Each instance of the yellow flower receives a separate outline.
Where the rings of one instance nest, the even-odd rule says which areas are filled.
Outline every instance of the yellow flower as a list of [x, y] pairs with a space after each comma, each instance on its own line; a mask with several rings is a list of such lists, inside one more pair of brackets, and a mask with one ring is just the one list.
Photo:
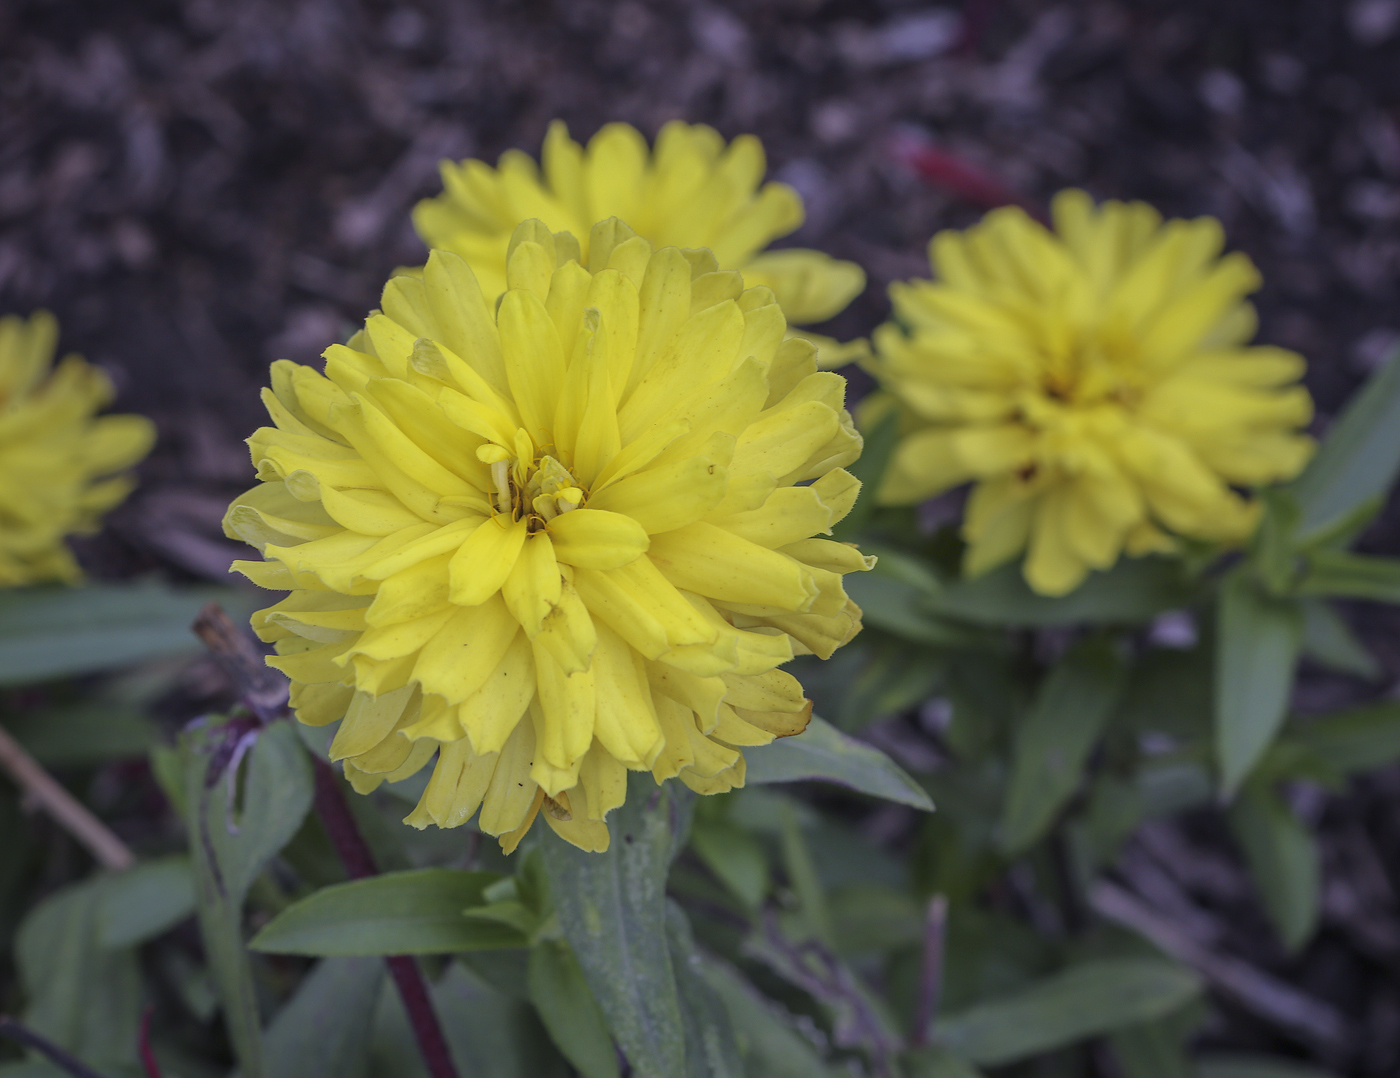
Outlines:
[[264, 398], [275, 425], [249, 439], [261, 483], [232, 504], [225, 528], [261, 549], [265, 561], [235, 563], [255, 583], [292, 594], [255, 617], [255, 627], [280, 653], [269, 661], [290, 676], [297, 717], [315, 726], [345, 718], [330, 749], [360, 792], [411, 775], [439, 753], [431, 781], [408, 823], [458, 827], [480, 809], [479, 826], [512, 851], [541, 809], [557, 832], [587, 850], [607, 847], [606, 814], [624, 801], [627, 768], [711, 794], [743, 784], [743, 748], [802, 731], [812, 708], [796, 679], [777, 668], [798, 652], [828, 656], [859, 629], [859, 610], [843, 593], [842, 574], [869, 566], [854, 547], [816, 537], [850, 509], [860, 484], [840, 467], [858, 457], [861, 442], [843, 406], [844, 379], [816, 371], [810, 343], [784, 339], [785, 322], [768, 288], [745, 289], [738, 273], [718, 270], [710, 252], [653, 248], [616, 219], [594, 226], [586, 270], [575, 238], [528, 220], [512, 238], [506, 292], [496, 306], [459, 255], [434, 250], [422, 276], [395, 276], [361, 334], [326, 351], [326, 373], [280, 361]]
[[929, 245], [935, 279], [891, 287], [897, 320], [877, 331], [875, 371], [890, 396], [872, 402], [870, 417], [897, 402], [906, 428], [878, 497], [886, 504], [911, 504], [972, 479], [964, 526], [967, 572], [975, 575], [1028, 551], [1023, 573], [1034, 590], [1055, 596], [1073, 590], [1091, 569], [1108, 569], [1121, 555], [1175, 550], [1174, 536], [1231, 544], [1242, 542], [1255, 526], [1259, 506], [1246, 489], [1297, 475], [1313, 449], [1299, 430], [1313, 414], [1310, 396], [1297, 382], [1305, 366], [1301, 356], [1278, 348], [1247, 345], [1256, 330], [1255, 311], [1244, 297], [1259, 287], [1259, 274], [1244, 254], [1221, 255], [1224, 231], [1214, 218], [1163, 222], [1151, 206], [1110, 202], [1097, 209], [1083, 191], [1064, 191], [1054, 200], [1052, 233], [1018, 209], [999, 209], [966, 233], [943, 231]]
[[143, 458], [154, 443], [154, 428], [147, 418], [131, 415], [95, 417], [95, 413], [110, 401], [114, 392], [106, 375], [72, 354], [53, 367], [58, 328], [53, 316], [42, 311], [25, 320], [15, 316], [0, 317], [0, 586], [7, 587], [49, 581], [75, 582], [81, 573], [63, 537], [97, 531], [102, 515], [123, 500], [135, 484], [132, 477], [117, 475]]
[[[837, 315], [866, 285], [861, 267], [808, 249], [764, 250], [771, 242], [799, 228], [805, 215], [799, 194], [786, 184], [771, 182], [760, 186], [766, 167], [762, 144], [753, 136], [740, 136], [727, 145], [713, 128], [674, 121], [661, 128], [653, 153], [635, 127], [619, 123], [605, 125], [583, 148], [571, 139], [563, 122], [553, 122], [544, 141], [541, 166], [520, 150], [506, 151], [495, 170], [478, 159], [441, 163], [445, 194], [419, 203], [412, 213], [419, 235], [430, 248], [452, 250], [467, 259], [487, 296], [494, 297], [506, 287], [506, 248], [517, 222], [537, 217], [553, 230], [566, 230], [583, 239], [596, 221], [616, 216], [658, 247], [709, 248], [722, 269], [741, 270], [748, 287], [769, 286], [790, 324], [813, 324]], [[826, 366], [854, 358], [850, 347], [816, 336]]]

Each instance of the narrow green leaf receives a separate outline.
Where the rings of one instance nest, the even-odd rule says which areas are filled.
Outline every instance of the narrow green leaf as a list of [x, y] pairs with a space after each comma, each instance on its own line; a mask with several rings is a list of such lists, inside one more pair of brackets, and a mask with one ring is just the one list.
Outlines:
[[862, 660], [847, 670], [832, 670], [834, 690], [826, 693], [798, 675], [830, 721], [844, 732], [853, 733], [881, 719], [918, 706], [931, 697], [945, 676], [946, 659], [932, 649], [887, 636], [876, 629], [866, 628], [860, 638], [861, 650], [854, 654]]
[[667, 874], [688, 809], [674, 782], [658, 787], [648, 774], [631, 773], [626, 803], [609, 816], [610, 848], [602, 854], [579, 850], [550, 831], [544, 832], [544, 861], [560, 922], [611, 1031], [638, 1078], [675, 1078], [686, 1073], [684, 1026], [665, 930], [665, 890]]
[[751, 910], [757, 910], [766, 898], [769, 887], [769, 868], [766, 854], [757, 839], [748, 832], [723, 820], [697, 820], [691, 832], [691, 847], [710, 870]]
[[1146, 1023], [1117, 1031], [1110, 1035], [1109, 1044], [1125, 1078], [1193, 1078], [1192, 1067], [1182, 1043], [1159, 1023]]
[[923, 788], [887, 756], [874, 747], [845, 735], [814, 714], [806, 731], [796, 736], [780, 739], [769, 745], [746, 750], [747, 783], [754, 784], [817, 780], [843, 785], [868, 795], [908, 805], [926, 811], [933, 811], [933, 805]]
[[702, 959], [697, 949], [685, 913], [673, 902], [667, 902], [667, 930], [672, 964], [675, 972], [685, 1030], [688, 1078], [745, 1078], [745, 1071], [728, 1013], [723, 1002], [705, 978]]
[[904, 1056], [905, 1071], [910, 1078], [981, 1078], [980, 1072], [968, 1063], [939, 1046], [914, 1049]]
[[1001, 822], [1000, 843], [1008, 855], [1023, 852], [1046, 832], [1058, 812], [1081, 785], [1085, 763], [1115, 707], [1124, 682], [1122, 664], [1106, 640], [1093, 639], [1072, 647], [1049, 674], [1033, 706], [1015, 732], [1012, 768]]
[[1296, 589], [1300, 595], [1343, 597], [1400, 604], [1400, 559], [1369, 556], [1322, 548], [1306, 558], [1306, 570]]
[[[283, 721], [258, 730], [239, 775], [228, 770], [211, 785], [201, 773], [198, 794], [207, 807], [207, 838], [217, 858], [222, 883], [234, 904], [240, 904], [251, 886], [271, 858], [277, 855], [298, 831], [312, 803], [312, 775], [309, 762], [291, 724]], [[241, 791], [229, 785], [240, 779]]]
[[1227, 575], [1220, 589], [1217, 642], [1216, 687], [1216, 749], [1225, 793], [1231, 795], [1251, 772], [1279, 730], [1287, 707], [1303, 636], [1302, 612], [1297, 602], [1265, 596], [1240, 570]]
[[1187, 1042], [1204, 1021], [1205, 1011], [1203, 1003], [1197, 1000], [1173, 1013], [1144, 1023], [1121, 1028], [1109, 1035], [1109, 1044], [1124, 1078], [1194, 1078], [1195, 1071], [1186, 1049]]
[[1297, 501], [1291, 491], [1279, 488], [1268, 488], [1260, 496], [1265, 508], [1250, 545], [1250, 564], [1271, 595], [1285, 595], [1291, 590], [1298, 572], [1299, 562], [1295, 537], [1301, 511]]
[[[533, 1007], [523, 997], [524, 951], [514, 953], [521, 958], [522, 997], [518, 998], [497, 992], [458, 962], [450, 963], [441, 977], [428, 985], [433, 1007], [438, 1016], [461, 1078], [575, 1078], [575, 1073], [555, 1048]], [[386, 977], [375, 1019], [372, 1046], [372, 1078], [428, 1078], [416, 1040], [397, 992]], [[501, 957], [508, 952], [470, 952], [468, 958]], [[313, 1068], [307, 1076], [341, 1078], [331, 1072]]]
[[1400, 464], [1400, 361], [1394, 356], [1371, 377], [1363, 389], [1353, 397], [1302, 474], [1290, 484], [1302, 510], [1299, 533], [1304, 541], [1339, 521], [1364, 502], [1383, 496], [1393, 483]]
[[46, 587], [10, 589], [0, 594], [0, 685], [24, 684], [50, 678], [102, 670], [159, 655], [196, 650], [198, 642], [189, 629], [202, 605], [212, 600], [240, 607], [247, 605], [237, 592], [221, 588], [176, 590], [154, 582], [143, 583], [90, 585], [78, 588]]
[[927, 603], [930, 610], [937, 614], [992, 626], [1045, 626], [1087, 623], [1141, 623], [1165, 611], [1189, 606], [1201, 587], [1189, 578], [1180, 559], [1146, 557], [1122, 559], [1109, 571], [1092, 573], [1077, 589], [1062, 597], [1046, 597], [1031, 590], [1024, 580], [1019, 563], [1005, 565], [983, 575], [953, 584]]
[[493, 873], [434, 868], [389, 873], [323, 888], [283, 911], [254, 938], [249, 947], [260, 952], [328, 956], [351, 956], [440, 954], [479, 949], [524, 946], [525, 938], [519, 929], [494, 921], [463, 916], [466, 909], [484, 905], [483, 890], [501, 878]]
[[969, 640], [968, 631], [955, 623], [947, 622], [931, 613], [918, 594], [894, 576], [880, 573], [878, 563], [875, 571], [850, 575], [845, 581], [847, 594], [861, 607], [863, 622], [905, 640], [932, 646], [954, 647], [966, 644]]
[[702, 957], [699, 968], [701, 974], [723, 1004], [742, 1049], [748, 1074], [765, 1078], [828, 1078], [831, 1074], [811, 1042], [798, 1030], [797, 1021], [774, 1001], [759, 992], [732, 967], [713, 958]]
[[333, 1075], [337, 1078], [356, 1078], [365, 1074], [374, 1013], [384, 976], [384, 962], [371, 958], [331, 958], [323, 960], [301, 983], [292, 999], [278, 1013], [267, 1030], [265, 1044], [268, 1078], [303, 1078], [316, 1074]]
[[[282, 849], [300, 827], [312, 800], [312, 781], [308, 761], [293, 728], [286, 722], [259, 729], [247, 759], [242, 798], [229, 797], [233, 773], [211, 774], [211, 762], [231, 733], [225, 728], [204, 726], [188, 730], [181, 740], [188, 833], [195, 875], [198, 918], [209, 966], [223, 1006], [224, 1021], [244, 1078], [267, 1078], [257, 996], [242, 935], [242, 905], [249, 887], [268, 861]], [[234, 810], [237, 799], [244, 805], [241, 816]]]
[[1039, 982], [1012, 996], [984, 1003], [940, 1019], [935, 1039], [955, 1055], [979, 1065], [994, 1066], [1011, 1062], [1170, 1013], [1201, 992], [1201, 982], [1192, 972], [1172, 962], [1154, 959], [1111, 959], [1085, 962]]
[[97, 937], [100, 945], [109, 948], [137, 945], [157, 936], [193, 914], [195, 910], [195, 888], [189, 858], [185, 856], [172, 856], [138, 865], [120, 874], [104, 879], [97, 914]]
[[1331, 1073], [1297, 1061], [1282, 1058], [1259, 1055], [1218, 1053], [1202, 1056], [1197, 1062], [1196, 1078], [1334, 1078]]
[[1295, 952], [1310, 939], [1316, 928], [1320, 911], [1321, 872], [1319, 851], [1313, 835], [1294, 815], [1274, 791], [1257, 782], [1246, 784], [1230, 807], [1228, 818], [1233, 832], [1243, 850], [1266, 909], [1287, 948]]
[[115, 760], [144, 757], [158, 741], [158, 729], [142, 708], [129, 703], [97, 698], [5, 716], [6, 728], [38, 761], [48, 767], [101, 765]]
[[556, 1046], [584, 1078], [616, 1078], [620, 1074], [616, 1052], [603, 1015], [588, 986], [582, 970], [567, 943], [556, 940], [545, 940], [535, 945], [530, 952], [528, 975], [530, 998]]
[[891, 410], [865, 435], [861, 456], [846, 468], [862, 482], [862, 490], [850, 513], [833, 527], [833, 537], [836, 541], [847, 542], [854, 540], [869, 520], [875, 509], [875, 495], [897, 445], [899, 430], [899, 418], [897, 410]]
[[1334, 671], [1372, 680], [1379, 678], [1382, 669], [1340, 614], [1324, 599], [1303, 600], [1304, 627], [1302, 649], [1304, 654], [1316, 662]]
[[784, 803], [781, 810], [781, 841], [783, 865], [790, 885], [797, 900], [799, 912], [807, 928], [815, 938], [827, 947], [834, 946], [834, 930], [825, 892], [810, 851], [802, 835], [797, 814], [792, 804]]
[[127, 948], [106, 949], [98, 944], [97, 927], [106, 879], [98, 877], [58, 890], [29, 912], [19, 927], [14, 948], [19, 975], [29, 1006], [24, 1019], [30, 1027], [94, 1066], [135, 1063], [134, 1045], [141, 1004], [141, 982], [135, 951]]
[[1400, 759], [1400, 702], [1387, 701], [1363, 707], [1336, 713], [1318, 718], [1297, 721], [1287, 734], [1288, 742], [1300, 746], [1331, 770], [1341, 773], [1382, 768]]

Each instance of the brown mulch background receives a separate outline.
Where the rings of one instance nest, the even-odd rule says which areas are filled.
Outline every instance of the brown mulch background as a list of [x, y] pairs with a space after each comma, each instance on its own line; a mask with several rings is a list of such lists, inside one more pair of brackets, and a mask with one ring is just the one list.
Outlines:
[[[309, 361], [366, 314], [391, 267], [423, 259], [406, 214], [415, 199], [437, 192], [436, 160], [537, 148], [549, 119], [562, 116], [579, 137], [616, 118], [651, 132], [671, 117], [711, 123], [728, 136], [750, 131], [764, 139], [773, 173], [804, 194], [809, 219], [789, 241], [862, 262], [871, 287], [829, 330], [864, 335], [886, 314], [885, 284], [927, 270], [922, 249], [935, 229], [971, 223], [986, 206], [920, 179], [891, 149], [899, 140], [924, 139], [1038, 203], [1068, 184], [1102, 197], [1146, 198], [1170, 215], [1214, 214], [1264, 272], [1261, 339], [1303, 351], [1320, 414], [1318, 429], [1400, 338], [1400, 0], [975, 0], [938, 6], [894, 0], [672, 0], [422, 0], [410, 5], [351, 0], [12, 0], [0, 6], [0, 312], [49, 307], [61, 319], [64, 344], [107, 368], [120, 388], [120, 407], [154, 416], [163, 435], [138, 492], [83, 553], [98, 577], [146, 572], [222, 580], [234, 548], [217, 527], [228, 497], [252, 483], [241, 441], [261, 420], [257, 391], [273, 358]], [[1252, 928], [1237, 935], [1249, 958], [1343, 1008], [1365, 1031], [1353, 1054], [1332, 1062], [1356, 1075], [1393, 1075], [1400, 1067], [1400, 922], [1400, 773], [1383, 773], [1315, 806], [1328, 844], [1326, 929], [1302, 959], [1289, 961]], [[1367, 609], [1358, 619], [1393, 680], [1400, 674], [1400, 619]], [[1347, 699], [1358, 687], [1315, 675], [1303, 685], [1303, 705]], [[1400, 553], [1400, 515], [1395, 506], [1367, 539], [1368, 550]], [[1242, 1019], [1216, 1034], [1223, 1043], [1288, 1044]], [[1182, 885], [1209, 904], [1209, 887], [1185, 872]]]

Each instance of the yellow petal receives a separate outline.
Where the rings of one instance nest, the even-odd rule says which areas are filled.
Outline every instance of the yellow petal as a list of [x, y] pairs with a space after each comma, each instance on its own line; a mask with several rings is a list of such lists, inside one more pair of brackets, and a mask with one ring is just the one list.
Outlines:
[[504, 517], [496, 517], [482, 523], [468, 535], [453, 555], [449, 564], [449, 597], [452, 602], [464, 606], [478, 605], [499, 592], [512, 571], [525, 543], [528, 528], [524, 519], [513, 523]]
[[561, 578], [552, 543], [545, 534], [527, 537], [512, 570], [502, 586], [502, 595], [509, 610], [520, 623], [529, 637], [533, 638], [539, 633], [545, 618], [559, 601]]
[[662, 748], [663, 740], [641, 656], [607, 625], [600, 625], [593, 666], [597, 694], [595, 736], [602, 748], [630, 768], [649, 768]]
[[714, 599], [799, 611], [808, 609], [819, 591], [810, 572], [791, 558], [759, 546], [712, 524], [700, 521], [681, 529], [653, 537], [650, 557], [665, 577], [678, 587]]
[[607, 570], [620, 568], [631, 563], [647, 551], [650, 541], [645, 530], [637, 521], [617, 513], [594, 509], [579, 509], [559, 516], [549, 522], [548, 529], [555, 555], [560, 562], [586, 569]]
[[524, 634], [517, 634], [497, 666], [487, 678], [482, 687], [460, 705], [458, 716], [460, 724], [477, 752], [484, 755], [499, 752], [525, 713], [536, 691], [535, 671], [532, 648]]
[[461, 703], [481, 688], [501, 662], [518, 630], [518, 625], [508, 611], [502, 599], [497, 595], [477, 606], [455, 610], [441, 630], [423, 646], [417, 657], [412, 673], [426, 693], [437, 693], [453, 704]]

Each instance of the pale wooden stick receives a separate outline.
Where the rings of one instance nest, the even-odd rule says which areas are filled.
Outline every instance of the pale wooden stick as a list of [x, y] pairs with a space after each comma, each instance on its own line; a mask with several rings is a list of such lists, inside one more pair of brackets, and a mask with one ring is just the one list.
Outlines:
[[1251, 1012], [1309, 1044], [1334, 1052], [1353, 1042], [1354, 1034], [1338, 1010], [1236, 957], [1211, 949], [1189, 936], [1175, 920], [1154, 910], [1129, 891], [1103, 880], [1090, 889], [1089, 902], [1100, 915], [1141, 934], [1166, 953], [1194, 968], [1207, 980]]
[[135, 858], [128, 846], [49, 774], [4, 728], [0, 725], [0, 767], [11, 776], [23, 792], [37, 803], [58, 823], [83, 845], [104, 868], [116, 871], [127, 869], [135, 863]]

